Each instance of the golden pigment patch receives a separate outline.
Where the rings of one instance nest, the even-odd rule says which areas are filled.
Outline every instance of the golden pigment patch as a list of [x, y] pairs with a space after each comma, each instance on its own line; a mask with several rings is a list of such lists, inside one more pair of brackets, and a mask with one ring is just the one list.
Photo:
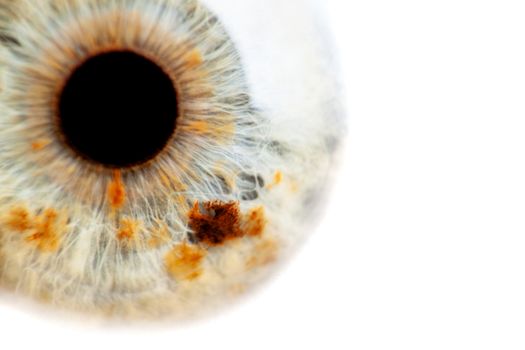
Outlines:
[[121, 241], [125, 241], [129, 242], [135, 240], [137, 235], [140, 228], [140, 223], [135, 220], [128, 218], [123, 218], [120, 223], [117, 233], [117, 239]]
[[245, 234], [249, 236], [260, 236], [264, 233], [267, 223], [267, 219], [266, 219], [264, 207], [260, 206], [259, 207], [251, 209], [245, 214], [243, 218], [242, 229]]
[[33, 227], [33, 224], [31, 216], [28, 210], [24, 207], [16, 207], [11, 209], [8, 214], [5, 220], [5, 224], [8, 229], [19, 232], [23, 232], [28, 230]]
[[60, 246], [62, 236], [65, 232], [67, 219], [59, 214], [55, 209], [46, 209], [40, 214], [34, 217], [32, 227], [30, 234], [26, 239], [29, 242], [34, 243], [39, 250], [43, 252], [55, 252]]
[[229, 202], [225, 203], [217, 201], [203, 203], [202, 211], [197, 201], [189, 214], [189, 225], [196, 237], [197, 241], [211, 245], [221, 245], [226, 241], [240, 237], [242, 233], [240, 229], [240, 211], [238, 202]]
[[203, 272], [201, 264], [206, 255], [206, 251], [201, 248], [185, 243], [181, 243], [172, 248], [166, 255], [164, 259], [168, 273], [174, 278], [181, 280], [193, 280], [199, 277]]

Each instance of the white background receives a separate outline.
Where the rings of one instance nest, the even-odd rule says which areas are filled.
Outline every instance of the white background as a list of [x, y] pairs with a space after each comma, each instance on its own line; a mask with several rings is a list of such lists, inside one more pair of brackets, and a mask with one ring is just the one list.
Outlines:
[[525, 345], [525, 144], [525, 8], [521, 1], [445, 0], [436, 1], [380, 0], [355, 1], [325, 0], [340, 47], [340, 57], [347, 86], [349, 121], [349, 145], [346, 158], [324, 221], [315, 235], [287, 268], [257, 296], [218, 317], [181, 328], [141, 329], [134, 328], [104, 329], [52, 320], [42, 316], [37, 318], [30, 312], [0, 303], [0, 348], [76, 349], [185, 349], [189, 348], [274, 349], [524, 349]]

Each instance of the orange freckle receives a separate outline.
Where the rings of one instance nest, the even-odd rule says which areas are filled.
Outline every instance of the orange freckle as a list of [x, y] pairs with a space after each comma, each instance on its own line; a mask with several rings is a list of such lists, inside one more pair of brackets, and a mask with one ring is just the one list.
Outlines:
[[35, 151], [39, 151], [43, 149], [51, 143], [51, 140], [47, 139], [41, 139], [34, 141], [31, 145], [32, 149]]
[[138, 222], [128, 218], [125, 218], [121, 220], [117, 234], [117, 239], [121, 241], [131, 241], [135, 239], [138, 230], [140, 225]]
[[242, 227], [245, 234], [249, 236], [259, 236], [263, 234], [266, 227], [267, 221], [265, 216], [265, 212], [264, 207], [258, 207], [251, 209], [244, 217], [244, 221]]
[[107, 193], [110, 204], [113, 209], [120, 209], [124, 205], [126, 198], [126, 191], [122, 179], [120, 170], [115, 170], [113, 180], [109, 184], [107, 189]]
[[274, 176], [274, 182], [277, 186], [278, 185], [282, 182], [283, 176], [282, 172], [278, 171], [277, 171]]
[[277, 171], [274, 175], [273, 180], [273, 182], [266, 187], [269, 189], [271, 189], [281, 184], [283, 180], [283, 175], [281, 171]]
[[66, 228], [66, 218], [59, 218], [59, 215], [57, 211], [53, 209], [46, 209], [44, 212], [36, 217], [33, 231], [31, 235], [25, 239], [29, 242], [35, 242], [38, 249], [44, 252], [51, 252], [55, 251], [59, 248], [61, 236]]
[[30, 214], [26, 208], [20, 207], [15, 208], [11, 209], [7, 216], [5, 223], [8, 228], [15, 231], [19, 232], [23, 232], [31, 228], [32, 228], [31, 217], [30, 219]]
[[252, 269], [264, 266], [269, 264], [273, 262], [277, 259], [279, 248], [278, 243], [273, 239], [267, 238], [257, 243], [254, 248], [253, 255], [247, 260], [246, 265], [247, 269]]
[[204, 121], [192, 121], [187, 123], [184, 127], [185, 130], [189, 132], [200, 134], [204, 134], [208, 132], [209, 130], [209, 126], [208, 122]]
[[206, 254], [206, 251], [196, 246], [193, 246], [186, 243], [183, 243], [176, 246], [166, 254], [164, 261], [168, 272], [173, 278], [183, 280], [193, 280], [202, 275], [202, 262]]
[[198, 49], [192, 49], [186, 56], [186, 63], [188, 67], [195, 67], [201, 65], [203, 62], [203, 58], [201, 54]]

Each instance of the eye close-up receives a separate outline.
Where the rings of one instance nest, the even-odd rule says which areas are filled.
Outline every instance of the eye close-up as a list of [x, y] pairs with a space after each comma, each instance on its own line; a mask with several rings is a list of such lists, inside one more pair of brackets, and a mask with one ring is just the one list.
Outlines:
[[312, 1], [89, 0], [0, 0], [0, 296], [14, 296], [23, 303], [35, 303], [46, 309], [115, 318], [191, 318], [231, 303], [274, 275], [313, 231], [324, 207], [346, 133], [337, 63], [326, 26]]

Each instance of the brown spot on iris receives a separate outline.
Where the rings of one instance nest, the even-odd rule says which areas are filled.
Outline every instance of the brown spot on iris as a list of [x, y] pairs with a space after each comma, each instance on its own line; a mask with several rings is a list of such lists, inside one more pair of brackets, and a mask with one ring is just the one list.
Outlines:
[[226, 241], [240, 237], [244, 234], [240, 231], [240, 211], [238, 202], [229, 202], [211, 201], [202, 204], [204, 211], [202, 213], [199, 203], [195, 202], [194, 207], [190, 210], [189, 217], [189, 226], [193, 231], [197, 240], [200, 242], [215, 246], [223, 244]]
[[218, 246], [223, 244], [227, 241], [247, 236], [252, 237], [257, 237], [262, 236], [266, 228], [267, 222], [264, 207], [260, 206], [249, 210], [246, 214], [242, 215], [241, 214], [238, 202], [230, 202], [212, 201], [200, 204], [196, 201], [189, 213], [189, 225], [193, 232], [197, 241], [203, 243], [213, 246]]

